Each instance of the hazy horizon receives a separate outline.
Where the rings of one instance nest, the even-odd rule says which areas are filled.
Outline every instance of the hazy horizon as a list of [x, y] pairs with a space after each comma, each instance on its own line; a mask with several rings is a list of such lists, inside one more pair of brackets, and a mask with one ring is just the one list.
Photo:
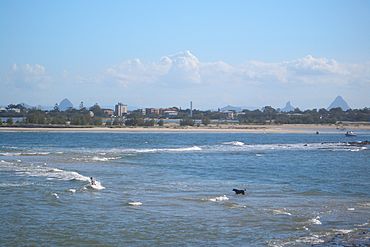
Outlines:
[[258, 108], [268, 105], [281, 108], [290, 100], [292, 105], [301, 109], [326, 108], [340, 94], [352, 108], [370, 107], [370, 1], [235, 1], [231, 2], [197, 1], [176, 2], [164, 1], [115, 2], [111, 1], [71, 1], [55, 2], [33, 1], [4, 1], [0, 2], [0, 30], [2, 38], [0, 42], [0, 105], [15, 103], [25, 103], [32, 105], [52, 106], [67, 97], [76, 107], [81, 100], [87, 105], [98, 103], [103, 106], [113, 106], [118, 102], [137, 107], [176, 107], [188, 108], [191, 100], [196, 109], [216, 109], [227, 105]]

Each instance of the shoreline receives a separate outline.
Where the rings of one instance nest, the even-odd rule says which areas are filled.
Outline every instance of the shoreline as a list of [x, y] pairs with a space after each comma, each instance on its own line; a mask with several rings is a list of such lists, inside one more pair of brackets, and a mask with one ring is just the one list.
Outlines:
[[90, 133], [88, 132], [97, 133], [146, 133], [193, 133], [191, 132], [200, 133], [274, 133], [281, 134], [288, 133], [315, 134], [317, 130], [320, 133], [343, 133], [347, 130], [358, 131], [370, 131], [370, 126], [361, 124], [347, 126], [346, 130], [335, 125], [296, 124], [286, 124], [284, 125], [222, 125], [218, 126], [196, 127], [126, 127], [119, 128], [101, 127], [0, 127], [0, 132], [83, 132]]

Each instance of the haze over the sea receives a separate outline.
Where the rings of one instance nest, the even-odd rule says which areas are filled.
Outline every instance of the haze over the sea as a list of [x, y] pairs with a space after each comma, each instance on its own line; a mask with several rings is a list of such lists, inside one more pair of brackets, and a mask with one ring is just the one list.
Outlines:
[[0, 105], [23, 102], [32, 105], [52, 105], [67, 97], [77, 106], [81, 100], [87, 105], [98, 103], [104, 106], [112, 105], [120, 101], [132, 106], [145, 107], [166, 107], [170, 106], [187, 107], [192, 100], [195, 108], [214, 109], [227, 105], [260, 107], [267, 105], [283, 107], [288, 100], [300, 108], [326, 108], [337, 95], [343, 96], [353, 108], [370, 107], [370, 1], [157, 1], [17, 1], [3, 0], [0, 4]]

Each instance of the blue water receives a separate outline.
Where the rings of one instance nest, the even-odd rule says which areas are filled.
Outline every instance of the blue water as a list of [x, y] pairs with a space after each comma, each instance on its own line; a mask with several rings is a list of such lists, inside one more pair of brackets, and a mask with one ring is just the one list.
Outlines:
[[[349, 146], [345, 142], [359, 140], [370, 140], [370, 133], [364, 132], [357, 137], [349, 138], [341, 134], [263, 134], [179, 133], [27, 133], [0, 132], [0, 217], [2, 224], [0, 228], [0, 245], [7, 246], [205, 246], [369, 246], [370, 200], [370, 155], [369, 146]], [[93, 176], [102, 187], [93, 188], [89, 185], [89, 176]], [[234, 195], [233, 188], [246, 189], [246, 195]], [[129, 205], [133, 202], [141, 202], [142, 205]]]

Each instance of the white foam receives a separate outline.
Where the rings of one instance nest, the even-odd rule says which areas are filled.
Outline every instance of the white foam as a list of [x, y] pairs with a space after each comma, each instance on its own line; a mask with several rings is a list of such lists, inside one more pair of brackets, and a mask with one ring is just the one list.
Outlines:
[[312, 235], [310, 236], [302, 237], [296, 240], [297, 243], [301, 243], [316, 244], [324, 243], [325, 241], [321, 239], [320, 238], [318, 235]]
[[22, 176], [43, 177], [47, 177], [48, 180], [68, 180], [89, 181], [89, 177], [84, 176], [74, 171], [68, 171], [56, 168], [47, 167], [46, 164], [42, 165], [36, 165], [19, 163], [17, 166], [11, 165], [7, 166], [7, 164], [13, 164], [11, 163], [5, 163], [6, 168], [8, 168], [16, 172], [17, 175]]
[[320, 217], [318, 216], [314, 218], [309, 220], [310, 223], [317, 225], [321, 225], [323, 223], [320, 221]]
[[221, 196], [212, 198], [209, 199], [209, 201], [215, 202], [222, 201], [226, 201], [230, 199], [225, 195]]
[[141, 206], [142, 204], [142, 202], [136, 201], [134, 202], [128, 202], [128, 205], [133, 206]]
[[101, 157], [95, 156], [91, 159], [94, 161], [108, 161], [109, 159], [105, 157]]
[[76, 189], [68, 189], [68, 192], [75, 193], [76, 191]]
[[285, 207], [284, 209], [275, 209], [271, 211], [276, 215], [286, 215], [291, 216], [292, 214], [286, 211]]
[[356, 209], [354, 208], [347, 208], [348, 211], [354, 211]]
[[31, 156], [44, 155], [48, 155], [51, 153], [49, 152], [0, 152], [0, 156]]
[[136, 152], [141, 153], [159, 152], [182, 152], [197, 151], [201, 151], [202, 149], [200, 147], [196, 146], [191, 146], [193, 147], [174, 148], [170, 148], [152, 149], [137, 149]]
[[240, 146], [244, 146], [245, 144], [245, 143], [238, 141], [232, 141], [230, 142], [224, 142], [223, 144], [227, 145]]
[[339, 229], [337, 229], [336, 232], [338, 233], [347, 234], [351, 232], [353, 232], [353, 230]]
[[59, 199], [59, 197], [57, 193], [52, 193], [53, 196], [57, 199]]
[[106, 188], [100, 184], [102, 183], [98, 182], [100, 181], [95, 181], [95, 184], [92, 184], [90, 183], [85, 187], [96, 190], [101, 190]]
[[19, 187], [28, 186], [32, 184], [33, 183], [29, 183], [23, 182], [25, 183], [0, 183], [0, 188], [13, 187]]

